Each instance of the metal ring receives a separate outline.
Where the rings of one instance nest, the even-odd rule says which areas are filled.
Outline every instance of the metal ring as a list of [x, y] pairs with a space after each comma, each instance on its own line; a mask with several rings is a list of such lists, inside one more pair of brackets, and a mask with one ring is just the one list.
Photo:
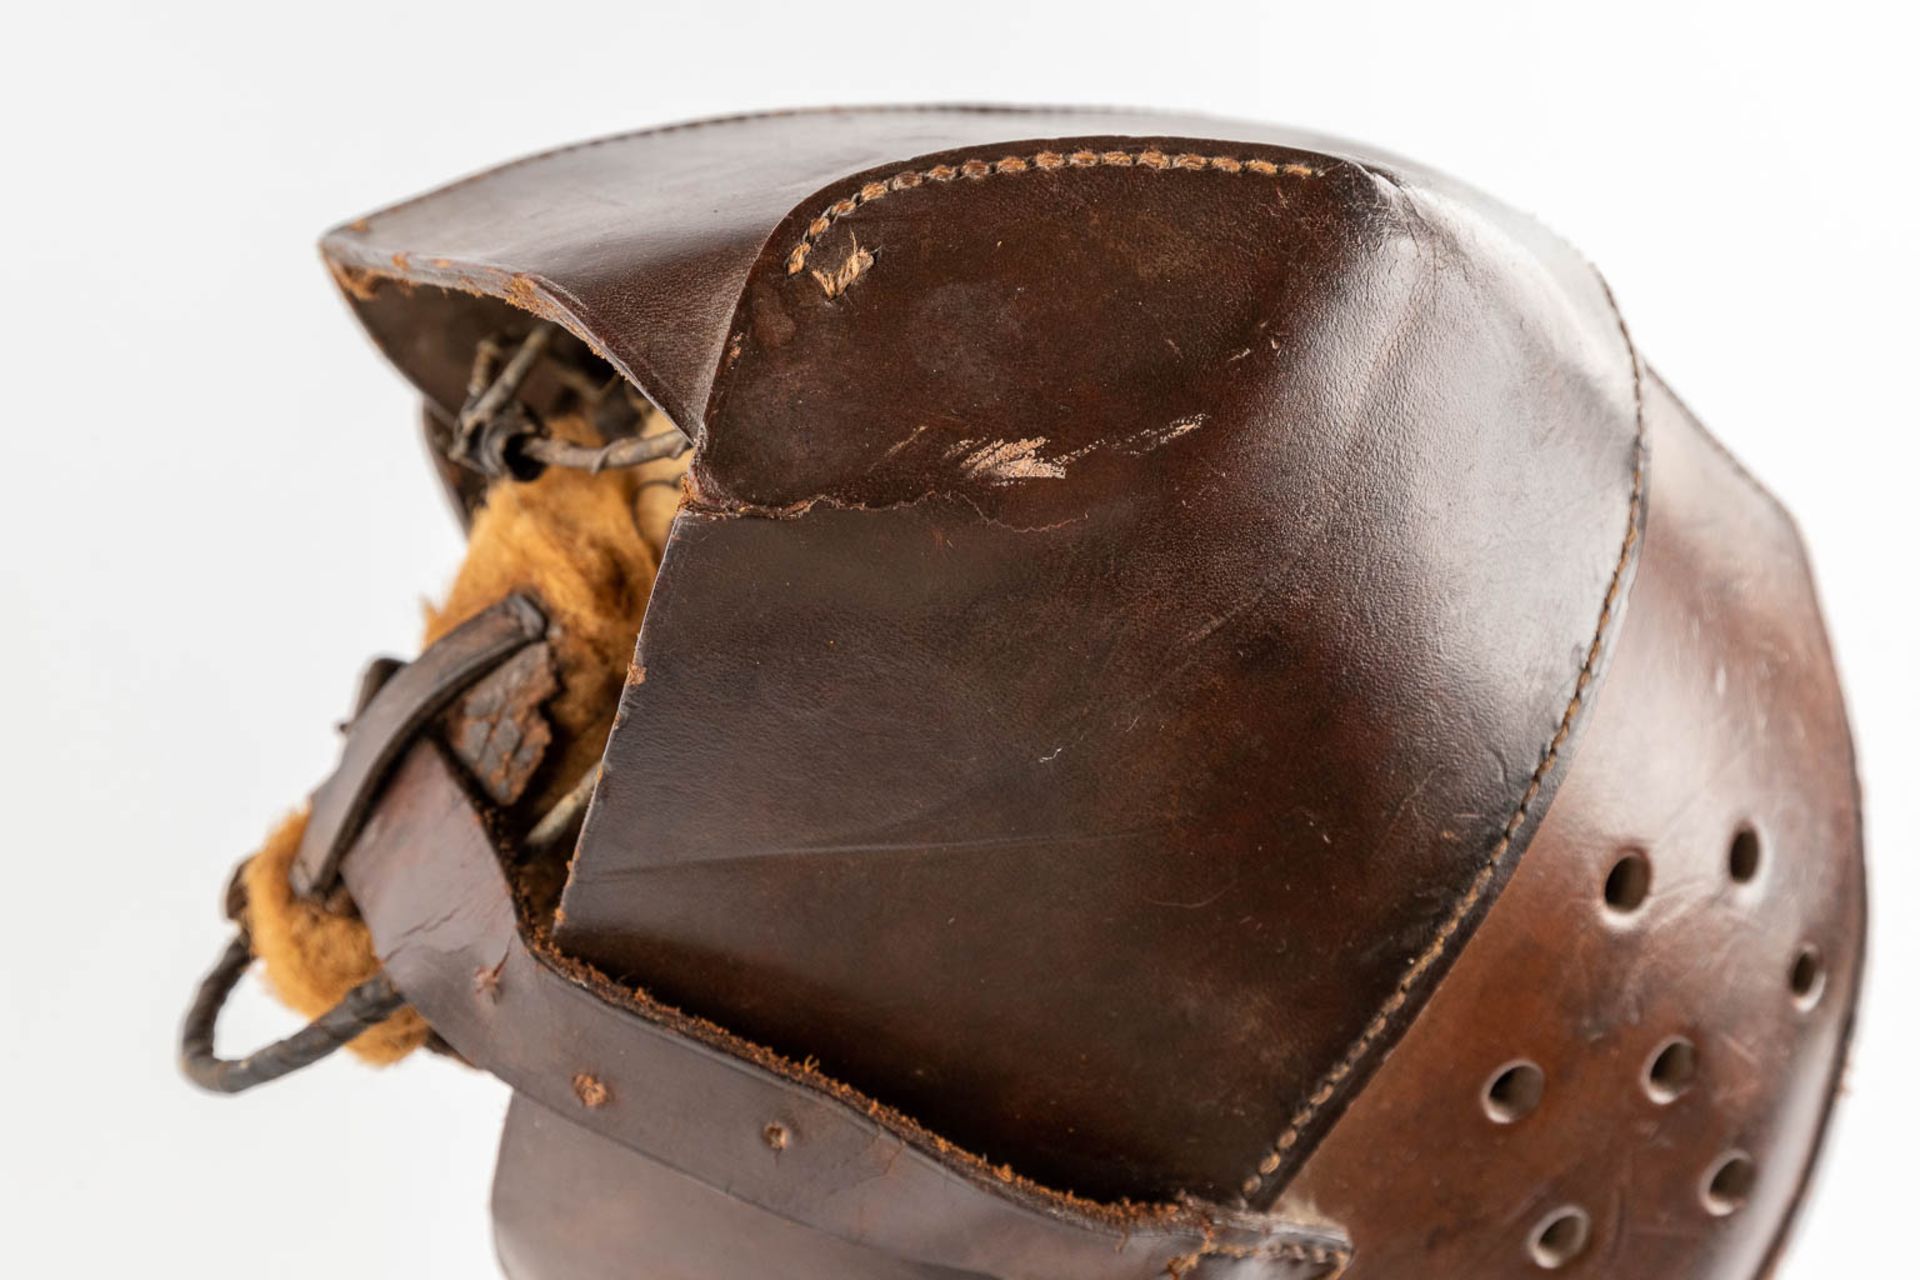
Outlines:
[[250, 935], [242, 928], [200, 985], [181, 1030], [180, 1067], [188, 1079], [205, 1091], [234, 1095], [310, 1066], [382, 1021], [406, 1003], [383, 972], [355, 987], [334, 1007], [297, 1032], [239, 1059], [220, 1059], [214, 1052], [214, 1035], [218, 1018], [231, 992], [252, 961]]

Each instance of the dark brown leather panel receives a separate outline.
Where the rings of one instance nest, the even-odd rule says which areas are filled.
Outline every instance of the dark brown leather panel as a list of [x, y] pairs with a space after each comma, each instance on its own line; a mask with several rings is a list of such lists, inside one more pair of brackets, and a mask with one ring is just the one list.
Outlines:
[[[518, 929], [515, 907], [485, 819], [434, 743], [420, 740], [407, 753], [343, 864], [343, 876], [367, 922], [386, 973], [454, 1049], [552, 1112], [564, 1113], [608, 1142], [650, 1157], [645, 1165], [607, 1154], [597, 1164], [627, 1170], [623, 1185], [606, 1188], [580, 1229], [615, 1232], [615, 1238], [580, 1239], [554, 1263], [586, 1267], [625, 1236], [617, 1206], [642, 1214], [633, 1198], [660, 1192], [664, 1169], [740, 1203], [727, 1215], [738, 1227], [776, 1217], [806, 1229], [788, 1238], [814, 1237], [805, 1256], [863, 1262], [851, 1275], [974, 1275], [1011, 1280], [1325, 1280], [1345, 1262], [1344, 1240], [1334, 1232], [1202, 1204], [1101, 1206], [1059, 1195], [965, 1154], [898, 1115], [802, 1065], [782, 1061], [711, 1026], [690, 1020], [529, 948]], [[598, 1157], [564, 1143], [506, 1176], [561, 1188], [583, 1174], [571, 1161]], [[727, 1242], [707, 1239], [687, 1220], [675, 1245], [688, 1258], [728, 1259]], [[684, 1188], [684, 1196], [716, 1213], [714, 1195]]]
[[[364, 323], [393, 361], [443, 409], [460, 405], [474, 340], [497, 327], [504, 313], [490, 298], [561, 321], [627, 375], [684, 429], [697, 430], [743, 285], [771, 230], [822, 186], [877, 164], [958, 146], [1017, 138], [1116, 133], [1213, 136], [1224, 122], [1200, 117], [1121, 111], [965, 107], [839, 109], [717, 118], [609, 137], [530, 156], [352, 221], [329, 232], [320, 246]], [[1237, 135], [1339, 148], [1331, 139], [1262, 125], [1234, 125]]]
[[[1419, 1275], [1523, 1276], [1539, 1274], [1528, 1248], [1535, 1230], [1567, 1208], [1587, 1215], [1589, 1240], [1563, 1265], [1570, 1275], [1752, 1277], [1761, 1270], [1803, 1181], [1831, 1101], [1858, 991], [1864, 914], [1861, 837], [1848, 728], [1806, 566], [1791, 522], [1656, 383], [1650, 401], [1654, 477], [1646, 546], [1614, 663], [1577, 761], [1502, 898], [1412, 1028], [1283, 1196], [1284, 1208], [1342, 1220], [1356, 1236], [1351, 1280]], [[1517, 1060], [1535, 1064], [1545, 1084], [1536, 1106], [1512, 1123], [1495, 1123], [1482, 1106], [1486, 1084]], [[1708, 1198], [1711, 1174], [1730, 1152], [1745, 1153], [1756, 1176], [1740, 1196]], [[1639, 855], [1651, 880], [1614, 870]], [[1805, 945], [1816, 949], [1814, 967], [1795, 968]]]
[[1335, 1113], [1478, 917], [1555, 783], [1632, 557], [1638, 458], [1632, 362], [1602, 287], [1578, 260], [1507, 215], [1418, 177], [1258, 143], [1108, 136], [955, 151], [858, 174], [801, 204], [765, 245], [743, 298], [695, 468], [699, 494], [668, 547], [602, 784], [563, 904], [562, 946], [852, 1081], [1024, 1173], [1098, 1197], [1265, 1196]]
[[496, 1246], [504, 1272], [513, 1280], [608, 1280], [612, 1277], [642, 1276], [650, 1280], [980, 1280], [982, 1273], [917, 1264], [823, 1234], [761, 1210], [687, 1177], [572, 1122], [519, 1094], [507, 1112], [492, 1199]]
[[[493, 1194], [496, 1245], [504, 1270], [514, 1280], [595, 1280], [638, 1275], [653, 1280], [989, 1280], [990, 1273], [918, 1263], [815, 1230], [757, 1208], [670, 1170], [517, 1094], [507, 1114]], [[1256, 1259], [1216, 1257], [1156, 1275], [1223, 1280], [1333, 1280], [1338, 1270], [1318, 1263], [1277, 1269]]]

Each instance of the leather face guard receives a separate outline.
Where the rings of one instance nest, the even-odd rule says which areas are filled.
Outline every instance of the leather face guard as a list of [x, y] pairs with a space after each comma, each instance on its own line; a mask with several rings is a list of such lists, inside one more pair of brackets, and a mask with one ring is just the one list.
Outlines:
[[[510, 598], [375, 685], [299, 839], [290, 885], [356, 931], [371, 986], [288, 1048], [236, 1069], [212, 1059], [212, 1014], [246, 957], [231, 950], [187, 1028], [195, 1078], [225, 1088], [309, 1059], [405, 997], [414, 1029], [515, 1087], [494, 1200], [502, 1260], [517, 1280], [623, 1275], [635, 1257], [704, 1280], [1519, 1277], [1568, 1268], [1645, 1280], [1739, 1280], [1775, 1257], [1818, 1147], [1850, 1030], [1864, 931], [1858, 802], [1839, 690], [1793, 526], [1648, 369], [1593, 268], [1525, 217], [1408, 161], [1286, 129], [1124, 113], [932, 110], [821, 112], [701, 123], [537, 155], [339, 228], [322, 248], [367, 330], [421, 390], [442, 476], [481, 541], [545, 494], [536, 540], [561, 577], [536, 607]], [[670, 458], [696, 444], [679, 507], [634, 574], [621, 577], [633, 492], [598, 471]], [[591, 631], [605, 653], [562, 754], [538, 707], [589, 687], [556, 653]], [[680, 426], [647, 435], [642, 394]], [[591, 724], [619, 710], [598, 761]]]

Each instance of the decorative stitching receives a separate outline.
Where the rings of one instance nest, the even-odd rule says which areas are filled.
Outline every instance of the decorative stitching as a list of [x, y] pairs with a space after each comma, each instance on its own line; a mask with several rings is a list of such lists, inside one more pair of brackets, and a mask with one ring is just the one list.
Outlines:
[[888, 179], [868, 181], [854, 194], [835, 201], [810, 222], [803, 237], [786, 258], [787, 275], [796, 275], [805, 269], [807, 258], [821, 237], [840, 219], [894, 192], [914, 189], [927, 182], [946, 183], [959, 179], [980, 181], [993, 176], [1042, 171], [1107, 167], [1159, 170], [1202, 171], [1302, 178], [1322, 176], [1323, 171], [1303, 163], [1187, 152], [1169, 153], [1154, 147], [1135, 152], [1080, 150], [1069, 152], [1042, 151], [1029, 156], [1006, 156], [996, 160], [969, 159], [956, 164], [938, 164], [919, 171], [906, 171]]
[[375, 210], [337, 229], [365, 233], [373, 221], [457, 190], [542, 161], [603, 146], [711, 127], [808, 116], [859, 115], [1064, 115], [1103, 114], [1174, 117], [1174, 113], [1153, 108], [1109, 107], [1104, 108], [1006, 104], [934, 104], [882, 104], [852, 107], [804, 107], [726, 114], [639, 128], [560, 145], [509, 160]]
[[1626, 531], [1595, 630], [1562, 717], [1501, 836], [1450, 915], [1340, 1061], [1327, 1074], [1299, 1110], [1242, 1187], [1243, 1196], [1255, 1197], [1278, 1169], [1285, 1153], [1297, 1144], [1303, 1131], [1387, 1028], [1393, 1016], [1406, 1004], [1415, 986], [1440, 959], [1447, 946], [1489, 888], [1569, 735], [1597, 668], [1614, 610], [1618, 606], [1632, 552], [1638, 541], [1645, 471], [1645, 414], [1641, 363], [1610, 288], [1603, 279], [1599, 280], [1627, 348], [1631, 370], [1635, 421], [1634, 462]]

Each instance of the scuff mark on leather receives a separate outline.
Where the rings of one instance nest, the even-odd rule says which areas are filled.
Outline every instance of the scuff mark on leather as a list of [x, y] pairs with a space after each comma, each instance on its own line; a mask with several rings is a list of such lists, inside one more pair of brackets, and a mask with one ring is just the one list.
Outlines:
[[737, 519], [798, 520], [817, 510], [869, 513], [889, 512], [943, 503], [967, 506], [981, 523], [1015, 533], [1032, 534], [1048, 532], [1083, 522], [1089, 518], [1089, 511], [1040, 525], [1018, 525], [989, 515], [975, 498], [965, 493], [945, 490], [930, 490], [913, 497], [885, 503], [865, 504], [829, 495], [818, 495], [786, 505], [772, 506], [737, 500], [718, 500], [704, 497], [697, 501], [690, 496], [681, 509], [680, 519], [732, 520]]
[[[1107, 449], [1134, 457], [1145, 456], [1205, 426], [1209, 416], [1203, 412], [1197, 412], [1114, 439], [1100, 439], [1070, 451], [1048, 455], [1041, 452], [1049, 441], [1043, 436], [990, 440], [966, 437], [946, 447], [941, 460], [960, 463], [965, 478], [1002, 486], [1028, 480], [1065, 478], [1069, 465]], [[932, 425], [924, 423], [881, 455], [881, 462], [897, 457], [925, 435]]]
[[1049, 459], [1040, 456], [1039, 449], [1047, 443], [1045, 436], [996, 441], [973, 447], [975, 442], [963, 440], [954, 452], [971, 448], [964, 460], [965, 473], [969, 478], [982, 479], [991, 483], [1006, 484], [1031, 479], [1058, 479], [1066, 476], [1066, 462], [1073, 457]]
[[852, 242], [852, 251], [840, 265], [830, 271], [812, 270], [810, 274], [830, 300], [840, 296], [875, 263], [875, 254], [860, 246], [856, 236]]
[[379, 286], [385, 278], [375, 271], [349, 265], [329, 258], [326, 264], [338, 287], [355, 301], [369, 301], [375, 296]]
[[1142, 456], [1164, 447], [1177, 439], [1200, 429], [1208, 421], [1208, 414], [1200, 412], [1178, 418], [1162, 427], [1151, 428], [1137, 433], [1115, 443], [1113, 447], [1134, 456]]

